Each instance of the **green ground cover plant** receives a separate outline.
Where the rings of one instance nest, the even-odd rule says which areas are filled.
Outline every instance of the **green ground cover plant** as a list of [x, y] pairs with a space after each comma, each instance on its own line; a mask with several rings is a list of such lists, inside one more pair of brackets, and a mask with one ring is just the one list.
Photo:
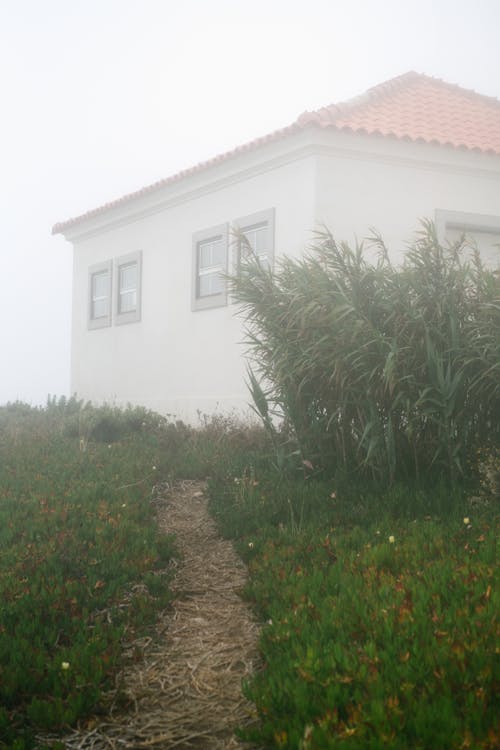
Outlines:
[[494, 748], [498, 746], [498, 657], [497, 524], [494, 489], [488, 485], [479, 504], [457, 490], [453, 496], [446, 486], [423, 490], [398, 485], [384, 491], [369, 484], [339, 486], [331, 480], [305, 479], [284, 480], [281, 476], [250, 471], [230, 483], [211, 482], [211, 507], [223, 533], [233, 539], [249, 566], [250, 580], [246, 593], [264, 624], [260, 645], [263, 666], [245, 690], [256, 706], [260, 725], [246, 737], [265, 747], [318, 750], [343, 747], [407, 749]]
[[181, 478], [221, 477], [242, 468], [249, 459], [262, 460], [267, 439], [261, 427], [250, 427], [228, 417], [201, 417], [196, 429], [140, 408], [94, 407], [77, 399], [49, 398], [45, 409], [17, 403], [0, 407], [0, 747], [24, 750], [35, 746], [37, 732], [61, 730], [98, 707], [103, 689], [110, 685], [120, 666], [124, 643], [150, 628], [159, 612], [170, 603], [167, 568], [175, 548], [175, 540], [158, 534], [152, 498], [154, 484]]
[[[162, 575], [173, 552], [172, 539], [158, 536], [151, 500], [151, 488], [164, 465], [157, 439], [140, 414], [141, 422], [132, 429], [122, 414], [122, 430], [105, 436], [110, 442], [95, 441], [84, 431], [71, 437], [72, 419], [81, 410], [76, 403], [53, 404], [46, 410], [32, 409], [20, 404], [0, 408], [0, 747], [32, 747], [36, 731], [57, 729], [74, 722], [94, 707], [120, 662], [122, 640], [150, 624], [153, 616], [169, 602], [168, 578]], [[94, 409], [91, 416], [96, 421], [109, 415]]]

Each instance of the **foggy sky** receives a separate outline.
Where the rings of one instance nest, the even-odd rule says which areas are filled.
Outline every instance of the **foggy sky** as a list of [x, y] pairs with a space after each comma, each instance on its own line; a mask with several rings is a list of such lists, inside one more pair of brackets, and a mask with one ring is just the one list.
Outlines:
[[0, 0], [0, 69], [1, 73], [0, 166], [2, 293], [0, 297], [0, 404], [16, 399], [43, 404], [48, 394], [69, 395], [69, 375], [71, 296], [71, 244], [50, 234], [52, 225], [295, 121], [300, 113], [363, 93], [367, 88], [413, 69], [500, 99], [500, 0], [121, 0]]

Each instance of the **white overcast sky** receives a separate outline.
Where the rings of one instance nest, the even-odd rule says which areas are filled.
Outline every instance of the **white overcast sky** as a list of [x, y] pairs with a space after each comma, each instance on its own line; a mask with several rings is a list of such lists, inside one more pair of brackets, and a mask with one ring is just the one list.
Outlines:
[[0, 404], [19, 399], [35, 404], [44, 403], [48, 394], [69, 395], [72, 247], [59, 236], [51, 237], [52, 225], [280, 127], [290, 124], [300, 113], [363, 93], [367, 88], [412, 69], [500, 98], [500, 0], [0, 0], [0, 249], [2, 290], [0, 297]]

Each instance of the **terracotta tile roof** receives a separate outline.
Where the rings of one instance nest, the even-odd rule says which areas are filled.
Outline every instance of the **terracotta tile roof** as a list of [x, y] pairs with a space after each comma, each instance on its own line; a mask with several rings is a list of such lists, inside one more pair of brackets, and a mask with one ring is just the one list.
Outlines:
[[331, 105], [312, 112], [304, 112], [293, 124], [210, 159], [76, 217], [54, 225], [52, 234], [60, 233], [82, 222], [128, 202], [158, 190], [242, 153], [256, 149], [312, 125], [357, 133], [374, 134], [417, 142], [422, 142], [500, 155], [500, 101], [434, 78], [414, 72], [410, 72], [371, 88], [362, 95], [341, 103]]
[[418, 141], [495, 154], [500, 154], [500, 101], [440, 80], [413, 72], [409, 72], [399, 77], [369, 89], [365, 94], [343, 103], [331, 105], [313, 112], [304, 112], [297, 121], [302, 126], [312, 124], [360, 133], [377, 134], [413, 141]]

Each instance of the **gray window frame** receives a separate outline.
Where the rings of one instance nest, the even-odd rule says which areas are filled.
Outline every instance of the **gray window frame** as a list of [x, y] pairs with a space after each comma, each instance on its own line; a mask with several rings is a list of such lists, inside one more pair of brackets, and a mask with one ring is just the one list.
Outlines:
[[450, 210], [436, 209], [435, 214], [435, 222], [439, 237], [443, 237], [447, 229], [456, 229], [466, 232], [482, 232], [490, 234], [495, 234], [500, 233], [500, 216], [473, 213]]
[[[256, 227], [265, 225], [268, 227], [269, 239], [269, 252], [268, 256], [269, 266], [272, 270], [274, 266], [275, 246], [275, 207], [269, 209], [263, 210], [237, 219], [233, 221], [233, 226], [237, 232], [244, 232]], [[235, 254], [233, 260], [234, 270], [237, 274], [241, 260], [241, 242], [237, 241], [235, 244]]]
[[200, 311], [225, 306], [227, 305], [228, 296], [225, 281], [223, 291], [218, 294], [203, 296], [199, 296], [199, 248], [201, 243], [220, 238], [223, 243], [224, 257], [223, 272], [227, 274], [228, 268], [228, 238], [229, 230], [228, 223], [224, 223], [194, 233], [192, 239], [192, 290], [191, 307], [192, 311]]
[[[141, 318], [142, 296], [142, 251], [136, 251], [136, 252], [121, 256], [114, 259], [114, 324], [120, 325], [140, 322]], [[120, 300], [120, 270], [122, 266], [130, 265], [135, 263], [137, 267], [137, 287], [136, 292], [137, 296], [136, 307], [134, 310], [123, 312], [119, 310]]]
[[438, 238], [442, 241], [448, 229], [460, 230], [466, 234], [469, 232], [473, 233], [500, 234], [500, 216], [473, 213], [450, 210], [436, 209], [435, 214], [435, 221]]
[[[100, 329], [111, 326], [112, 322], [112, 299], [113, 265], [111, 260], [90, 266], [88, 270], [87, 315], [87, 326], [89, 330], [93, 330]], [[93, 310], [93, 280], [95, 276], [105, 272], [108, 274], [107, 287], [108, 308], [107, 315], [94, 318], [92, 314]]]

